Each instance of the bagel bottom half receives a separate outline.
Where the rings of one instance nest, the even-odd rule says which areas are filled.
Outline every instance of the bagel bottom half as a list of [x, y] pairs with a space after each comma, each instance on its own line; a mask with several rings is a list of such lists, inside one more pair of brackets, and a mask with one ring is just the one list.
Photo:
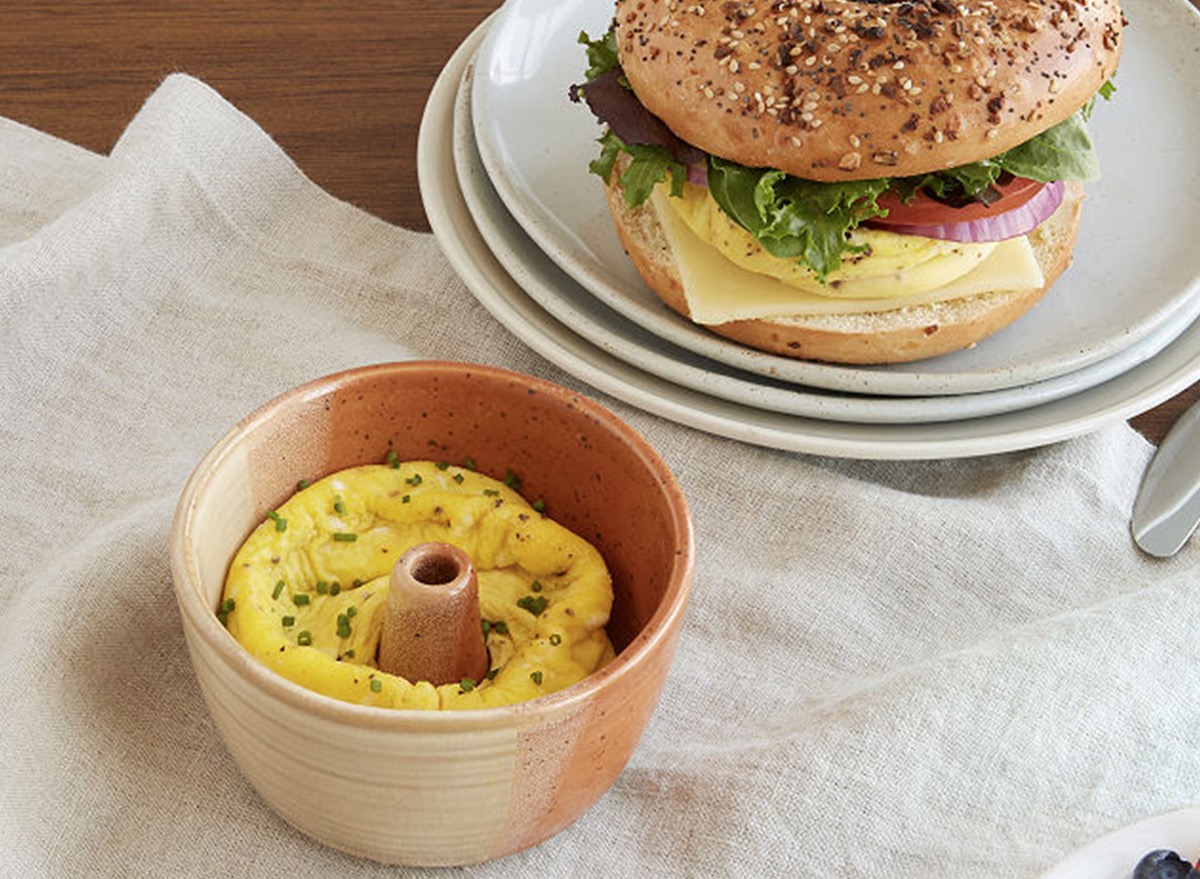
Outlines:
[[[838, 315], [793, 316], [743, 320], [705, 326], [710, 331], [759, 350], [798, 359], [861, 365], [908, 362], [963, 349], [1007, 326], [1031, 308], [1070, 265], [1084, 196], [1081, 184], [1069, 183], [1061, 207], [1029, 236], [1045, 281], [1042, 287], [986, 293], [934, 303], [899, 307], [888, 311]], [[669, 308], [691, 319], [677, 262], [651, 201], [630, 209], [613, 174], [606, 191], [609, 208], [622, 245], [646, 284]]]

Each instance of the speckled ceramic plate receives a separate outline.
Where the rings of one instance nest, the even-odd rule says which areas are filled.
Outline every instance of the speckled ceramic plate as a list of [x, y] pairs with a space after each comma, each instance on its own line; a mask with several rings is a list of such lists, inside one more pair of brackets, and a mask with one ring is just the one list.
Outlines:
[[1192, 325], [1154, 357], [1107, 382], [1053, 402], [1008, 413], [936, 423], [874, 424], [835, 421], [773, 412], [717, 397], [661, 378], [616, 357], [569, 328], [538, 305], [498, 261], [473, 220], [458, 183], [454, 160], [454, 104], [459, 85], [486, 29], [481, 27], [457, 51], [433, 87], [422, 122], [418, 147], [418, 177], [429, 224], [450, 262], [473, 294], [503, 326], [551, 362], [615, 398], [681, 424], [721, 436], [778, 449], [833, 456], [884, 459], [954, 458], [1024, 449], [1073, 437], [1130, 417], [1164, 402], [1200, 378], [1200, 324]]
[[1028, 316], [971, 349], [918, 363], [879, 367], [843, 367], [803, 362], [757, 352], [704, 331], [668, 311], [644, 285], [619, 247], [598, 182], [586, 172], [600, 129], [587, 110], [566, 100], [568, 85], [581, 80], [585, 57], [576, 39], [581, 29], [599, 36], [612, 16], [611, 5], [590, 0], [507, 0], [480, 50], [473, 100], [476, 132], [483, 160], [505, 206], [534, 242], [583, 288], [653, 334], [717, 362], [813, 388], [880, 395], [962, 394], [1030, 384], [1079, 370], [1141, 343], [1166, 344], [1171, 326], [1179, 333], [1200, 313], [1200, 254], [1191, 231], [1200, 226], [1200, 139], [1200, 103], [1194, 100], [1195, 83], [1200, 82], [1200, 16], [1183, 0], [1128, 0], [1125, 4], [1130, 22], [1115, 101], [1098, 107], [1091, 122], [1105, 177], [1090, 187], [1074, 266]]
[[968, 394], [923, 396], [886, 396], [842, 393], [809, 388], [741, 370], [668, 342], [611, 308], [576, 282], [547, 256], [508, 213], [495, 190], [478, 151], [471, 119], [471, 93], [474, 65], [469, 65], [456, 98], [454, 128], [454, 159], [459, 185], [478, 230], [505, 271], [550, 315], [613, 356], [658, 377], [713, 396], [770, 411], [831, 420], [870, 423], [935, 422], [999, 414], [1051, 402], [1116, 377], [1160, 349], [1177, 335], [1180, 329], [1170, 323], [1147, 338], [1095, 364], [1033, 384]]

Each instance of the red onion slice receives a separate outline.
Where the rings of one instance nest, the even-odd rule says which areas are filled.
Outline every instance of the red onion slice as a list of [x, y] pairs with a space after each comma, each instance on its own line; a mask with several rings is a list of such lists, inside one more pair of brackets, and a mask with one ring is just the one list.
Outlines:
[[687, 163], [687, 174], [689, 182], [698, 186], [707, 188], [707, 159], [696, 161]]
[[972, 243], [1001, 241], [1027, 234], [1047, 219], [1058, 209], [1064, 197], [1065, 185], [1063, 181], [1054, 181], [1046, 185], [1026, 203], [996, 216], [976, 220], [934, 225], [890, 225], [877, 227], [889, 231], [938, 239]]

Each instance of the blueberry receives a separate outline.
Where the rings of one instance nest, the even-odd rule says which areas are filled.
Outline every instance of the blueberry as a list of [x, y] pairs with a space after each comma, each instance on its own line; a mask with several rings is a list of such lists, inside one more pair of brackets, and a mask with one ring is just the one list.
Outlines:
[[1143, 856], [1134, 869], [1132, 879], [1187, 879], [1194, 875], [1191, 863], [1183, 859], [1174, 851], [1163, 849], [1157, 849], [1149, 852]]

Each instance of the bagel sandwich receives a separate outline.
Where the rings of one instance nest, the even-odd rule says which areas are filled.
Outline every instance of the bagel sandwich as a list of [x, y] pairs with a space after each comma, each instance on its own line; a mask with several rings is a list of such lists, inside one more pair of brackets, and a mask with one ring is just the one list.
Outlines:
[[581, 33], [589, 64], [584, 82], [571, 87], [571, 100], [584, 101], [606, 128], [590, 170], [602, 178], [616, 232], [643, 280], [667, 306], [700, 326], [753, 348], [794, 358], [848, 364], [898, 364], [972, 346], [1028, 312], [1070, 264], [1080, 219], [1084, 184], [1099, 177], [1099, 165], [1086, 122], [1098, 97], [1111, 96], [1126, 22], [1116, 0], [736, 0], [709, 3], [674, 0], [617, 0], [611, 29], [596, 39]]

